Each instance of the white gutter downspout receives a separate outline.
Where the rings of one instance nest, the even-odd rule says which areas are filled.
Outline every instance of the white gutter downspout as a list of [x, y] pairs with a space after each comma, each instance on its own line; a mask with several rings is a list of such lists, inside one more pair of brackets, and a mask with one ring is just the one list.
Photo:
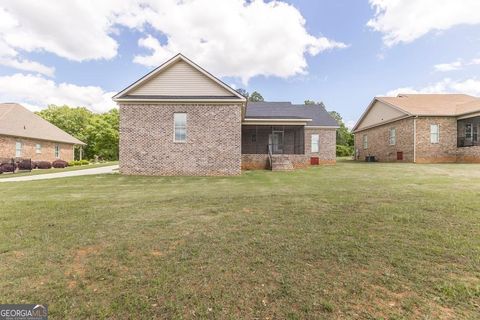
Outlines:
[[413, 145], [413, 162], [416, 163], [416, 121], [418, 117], [419, 116], [415, 116], [413, 120]]

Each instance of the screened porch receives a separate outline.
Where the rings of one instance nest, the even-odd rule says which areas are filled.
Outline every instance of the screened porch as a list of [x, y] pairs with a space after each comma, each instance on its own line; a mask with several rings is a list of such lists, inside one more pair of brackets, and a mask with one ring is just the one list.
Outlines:
[[300, 125], [280, 125], [276, 126], [268, 125], [242, 125], [242, 154], [268, 154], [270, 149], [272, 154], [304, 154], [304, 126]]
[[457, 147], [463, 147], [480, 146], [480, 141], [478, 135], [480, 128], [480, 117], [476, 117], [472, 118], [464, 119], [457, 121]]

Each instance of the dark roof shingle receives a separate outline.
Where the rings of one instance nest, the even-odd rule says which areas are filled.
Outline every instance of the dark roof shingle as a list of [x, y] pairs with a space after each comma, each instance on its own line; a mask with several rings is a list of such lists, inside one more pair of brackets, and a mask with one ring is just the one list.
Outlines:
[[284, 118], [301, 119], [313, 119], [306, 125], [311, 126], [338, 126], [337, 121], [327, 112], [323, 103], [308, 105], [296, 105], [289, 102], [248, 102], [246, 109], [246, 114], [245, 118], [266, 119], [274, 119], [272, 118], [280, 119]]

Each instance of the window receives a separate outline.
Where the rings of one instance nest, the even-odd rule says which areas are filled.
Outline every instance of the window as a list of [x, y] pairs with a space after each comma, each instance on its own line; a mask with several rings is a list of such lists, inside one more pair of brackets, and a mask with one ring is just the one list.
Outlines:
[[252, 144], [254, 142], [256, 142], [257, 135], [255, 134], [256, 133], [252, 134], [251, 139]]
[[366, 149], [368, 148], [368, 137], [367, 135], [363, 135], [363, 148]]
[[22, 155], [22, 148], [23, 146], [21, 141], [17, 141], [16, 143], [15, 156], [17, 157], [21, 157]]
[[312, 134], [311, 137], [311, 151], [312, 153], [316, 153], [319, 152], [319, 134]]
[[437, 124], [432, 124], [434, 125], [430, 125], [430, 139], [431, 143], [439, 143], [439, 125]]
[[470, 140], [472, 139], [473, 133], [473, 128], [471, 123], [467, 123], [465, 126], [465, 139]]
[[395, 128], [391, 128], [389, 131], [389, 144], [391, 145], [395, 145], [396, 143], [396, 130]]
[[187, 122], [187, 114], [185, 113], [174, 113], [174, 142], [186, 142], [187, 126], [186, 128]]
[[36, 144], [36, 154], [41, 154], [41, 144]]
[[59, 158], [60, 156], [60, 149], [58, 144], [56, 144], [54, 150], [55, 158]]
[[478, 141], [478, 127], [476, 124], [473, 128], [473, 141], [476, 142]]

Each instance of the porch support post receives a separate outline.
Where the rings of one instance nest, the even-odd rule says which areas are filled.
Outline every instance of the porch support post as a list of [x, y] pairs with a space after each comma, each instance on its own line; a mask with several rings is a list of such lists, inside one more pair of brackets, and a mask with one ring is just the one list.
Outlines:
[[256, 124], [255, 129], [255, 154], [258, 154], [258, 127]]

